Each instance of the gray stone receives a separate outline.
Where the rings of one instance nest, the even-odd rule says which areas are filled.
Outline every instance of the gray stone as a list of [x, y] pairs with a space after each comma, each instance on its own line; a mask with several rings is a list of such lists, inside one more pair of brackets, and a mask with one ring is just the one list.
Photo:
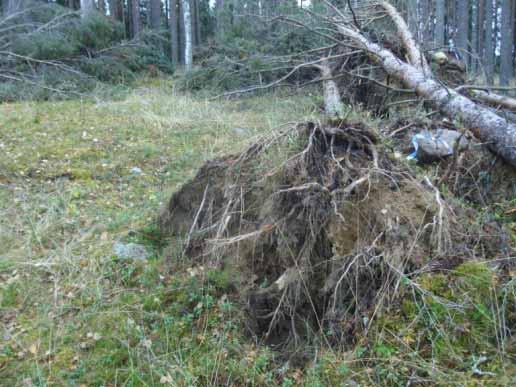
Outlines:
[[133, 167], [130, 172], [134, 175], [140, 175], [142, 174], [142, 170], [138, 167]]
[[237, 127], [235, 128], [233, 128], [233, 132], [238, 135], [241, 136], [247, 136], [251, 135], [251, 133], [250, 129]]
[[120, 242], [116, 242], [113, 247], [113, 251], [116, 256], [120, 259], [125, 260], [144, 260], [148, 259], [151, 255], [149, 251], [142, 245], [134, 243], [127, 243], [127, 244]]

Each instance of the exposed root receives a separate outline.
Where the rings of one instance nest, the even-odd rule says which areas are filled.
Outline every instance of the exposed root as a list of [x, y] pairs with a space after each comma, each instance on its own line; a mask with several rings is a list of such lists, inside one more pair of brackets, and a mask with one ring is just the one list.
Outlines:
[[243, 276], [242, 293], [254, 332], [273, 345], [296, 345], [302, 340], [317, 333], [329, 345], [341, 345], [352, 342], [359, 331], [366, 332], [371, 321], [384, 306], [398, 299], [402, 281], [414, 284], [414, 291], [422, 292], [413, 280], [420, 272], [453, 267], [470, 258], [481, 256], [496, 258], [506, 245], [501, 234], [486, 234], [471, 211], [467, 212], [451, 198], [445, 198], [428, 177], [421, 183], [408, 169], [392, 160], [383, 150], [374, 131], [360, 124], [336, 120], [324, 123], [310, 123], [288, 127], [250, 147], [241, 154], [208, 162], [193, 180], [172, 197], [160, 220], [164, 235], [187, 235], [184, 253], [215, 265], [236, 265]]

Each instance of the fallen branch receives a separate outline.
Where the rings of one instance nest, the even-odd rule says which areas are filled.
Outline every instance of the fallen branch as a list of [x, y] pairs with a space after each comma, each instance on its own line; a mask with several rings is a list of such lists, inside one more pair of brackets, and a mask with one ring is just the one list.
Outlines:
[[[403, 61], [389, 50], [372, 41], [359, 31], [351, 26], [339, 23], [335, 26], [342, 35], [367, 53], [371, 59], [378, 63], [388, 75], [400, 81], [405, 87], [415, 89], [417, 95], [449, 117], [460, 119], [468, 129], [472, 131], [477, 138], [488, 146], [490, 150], [497, 154], [512, 166], [516, 167], [516, 125], [509, 123], [506, 119], [439, 82], [429, 73], [425, 73], [424, 66], [422, 67]], [[409, 36], [408, 27], [397, 11], [394, 10], [399, 17], [392, 18], [398, 31], [405, 37]], [[411, 40], [407, 50], [417, 47]], [[415, 54], [413, 52], [410, 56], [414, 59]], [[388, 7], [383, 2], [383, 8]]]
[[511, 110], [512, 111], [516, 111], [516, 99], [509, 97], [497, 94], [492, 93], [482, 90], [473, 90], [472, 94], [476, 100], [477, 99], [487, 104], [495, 107], [499, 107]]

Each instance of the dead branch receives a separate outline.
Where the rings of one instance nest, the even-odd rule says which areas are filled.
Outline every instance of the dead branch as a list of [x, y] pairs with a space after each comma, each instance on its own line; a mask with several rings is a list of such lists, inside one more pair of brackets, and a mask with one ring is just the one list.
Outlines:
[[[302, 68], [309, 67], [317, 67], [317, 65], [329, 60], [340, 58], [351, 55], [351, 53], [345, 53], [343, 54], [335, 55], [318, 59], [312, 61], [299, 64], [292, 68], [287, 74], [280, 78], [268, 84], [264, 85], [257, 85], [249, 87], [244, 89], [236, 90], [224, 93], [211, 98], [212, 99], [217, 99], [237, 95], [243, 94], [260, 90], [264, 90], [273, 88], [278, 86], [289, 78]], [[324, 83], [324, 75], [322, 79]]]
[[418, 46], [409, 28], [399, 28], [399, 26], [403, 26], [405, 23], [403, 19], [394, 6], [386, 2], [382, 2], [381, 7], [385, 10], [387, 14], [393, 21], [397, 28], [398, 35], [407, 50], [408, 54], [409, 63], [420, 69], [426, 74], [430, 75], [431, 71], [424, 55]]
[[[465, 126], [470, 130], [495, 153], [499, 155], [512, 166], [516, 167], [516, 125], [510, 123], [506, 119], [442, 84], [435, 79], [431, 73], [426, 73], [424, 64], [420, 62], [419, 66], [403, 61], [391, 51], [372, 41], [359, 31], [352, 27], [342, 23], [335, 25], [339, 32], [347, 39], [365, 51], [371, 59], [378, 63], [388, 75], [398, 80], [408, 88], [414, 88], [417, 95], [449, 117], [461, 119]], [[404, 44], [409, 43], [407, 48], [409, 52], [417, 46], [410, 37], [406, 23], [396, 10], [391, 7], [383, 5], [390, 13], [395, 12], [395, 18], [391, 17], [399, 33], [404, 36]], [[418, 62], [414, 52], [411, 53], [411, 61]]]
[[472, 94], [474, 98], [478, 100], [494, 107], [498, 107], [507, 109], [512, 111], [516, 111], [516, 99], [509, 97], [489, 92], [482, 90], [472, 90]]

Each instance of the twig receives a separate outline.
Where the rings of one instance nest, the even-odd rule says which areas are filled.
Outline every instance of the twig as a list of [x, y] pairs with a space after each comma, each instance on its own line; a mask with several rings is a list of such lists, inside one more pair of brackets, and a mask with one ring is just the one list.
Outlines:
[[204, 206], [204, 205], [209, 187], [209, 184], [207, 184], [204, 191], [201, 203], [200, 204], [199, 208], [195, 216], [190, 229], [186, 240], [182, 254], [183, 258], [184, 257], [189, 246], [193, 232], [197, 226], [197, 223], [199, 219], [200, 214]]

